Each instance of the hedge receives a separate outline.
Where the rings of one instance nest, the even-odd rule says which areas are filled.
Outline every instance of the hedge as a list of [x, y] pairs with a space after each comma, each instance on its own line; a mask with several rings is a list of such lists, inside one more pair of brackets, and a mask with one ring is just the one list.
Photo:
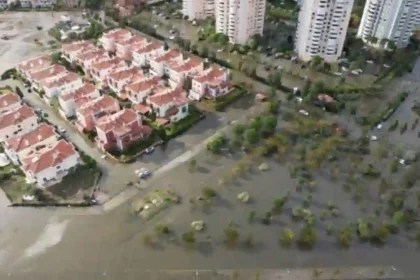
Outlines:
[[9, 69], [4, 72], [1, 76], [1, 80], [5, 80], [9, 79], [13, 77], [16, 77], [18, 74], [17, 70], [14, 68], [10, 69]]

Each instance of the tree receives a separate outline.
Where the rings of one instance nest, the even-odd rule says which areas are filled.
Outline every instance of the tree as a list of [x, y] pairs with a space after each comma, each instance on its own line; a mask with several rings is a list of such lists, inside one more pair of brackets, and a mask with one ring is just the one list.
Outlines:
[[248, 221], [249, 223], [253, 223], [255, 220], [256, 215], [256, 211], [255, 210], [251, 210], [248, 215]]
[[322, 58], [318, 55], [317, 55], [312, 58], [310, 67], [313, 68], [315, 68], [321, 64], [322, 60]]
[[246, 245], [250, 247], [253, 247], [255, 244], [255, 240], [254, 235], [253, 233], [249, 233], [245, 238], [244, 242], [245, 244]]
[[357, 232], [361, 240], [365, 241], [370, 239], [371, 237], [370, 229], [368, 223], [362, 219], [359, 219], [357, 222]]
[[59, 63], [61, 59], [61, 52], [55, 52], [51, 54], [51, 62], [54, 64], [59, 64]]
[[403, 225], [405, 220], [405, 216], [403, 211], [401, 210], [395, 212], [392, 218], [392, 221], [399, 227]]
[[142, 238], [143, 240], [143, 244], [147, 246], [150, 246], [153, 242], [153, 240], [150, 234], [144, 234]]
[[157, 235], [161, 236], [165, 234], [169, 234], [170, 232], [169, 227], [167, 225], [161, 224], [157, 224], [155, 228], [155, 231]]
[[313, 227], [306, 225], [301, 229], [297, 240], [298, 244], [298, 245], [304, 248], [308, 248], [309, 249], [313, 247], [317, 239], [317, 235], [316, 231]]
[[266, 225], [270, 225], [271, 224], [271, 220], [272, 216], [271, 212], [267, 211], [264, 215], [263, 220], [262, 218], [262, 223]]
[[256, 144], [258, 142], [259, 138], [257, 131], [255, 129], [249, 128], [251, 129], [246, 129], [244, 133], [244, 138], [247, 143], [251, 145], [254, 144]]
[[387, 227], [383, 225], [379, 225], [375, 230], [372, 237], [372, 241], [376, 243], [384, 244], [387, 240], [389, 235], [389, 231]]
[[192, 158], [193, 159], [190, 159], [188, 163], [189, 167], [189, 169], [191, 172], [195, 170], [197, 165], [196, 159]]
[[229, 226], [225, 228], [224, 232], [225, 236], [225, 243], [228, 245], [232, 246], [236, 246], [236, 244], [239, 238], [239, 233], [236, 228], [233, 228], [235, 227], [229, 225]]
[[349, 248], [353, 239], [351, 228], [348, 226], [340, 230], [338, 237], [337, 235], [337, 240], [340, 245], [345, 248]]
[[242, 136], [242, 134], [243, 134], [245, 130], [245, 126], [241, 124], [235, 124], [232, 128], [232, 130], [236, 136]]
[[188, 231], [182, 234], [182, 239], [186, 245], [191, 245], [195, 244], [196, 240], [195, 234], [194, 231], [190, 230], [191, 231]]
[[269, 135], [273, 134], [277, 126], [277, 119], [276, 117], [272, 115], [267, 115], [269, 116], [264, 116], [262, 119], [262, 127], [261, 129], [264, 135]]
[[285, 228], [283, 228], [280, 233], [279, 243], [283, 246], [287, 247], [291, 245], [295, 236], [293, 230], [287, 227]]
[[273, 211], [276, 212], [280, 212], [285, 204], [286, 203], [286, 199], [284, 198], [276, 198], [273, 202]]
[[279, 88], [280, 88], [282, 84], [281, 79], [282, 76], [280, 71], [273, 71], [272, 73], [271, 71], [267, 78], [267, 80], [270, 86], [271, 86], [278, 89]]
[[205, 198], [210, 199], [217, 196], [217, 192], [213, 189], [210, 187], [207, 186], [202, 189], [202, 193]]

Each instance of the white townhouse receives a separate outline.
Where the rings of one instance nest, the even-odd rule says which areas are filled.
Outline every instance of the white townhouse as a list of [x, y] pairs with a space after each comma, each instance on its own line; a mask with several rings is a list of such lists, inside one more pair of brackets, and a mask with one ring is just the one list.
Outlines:
[[20, 136], [36, 128], [38, 123], [38, 119], [33, 109], [27, 106], [28, 105], [23, 105], [17, 109], [12, 111], [7, 112], [0, 116], [0, 141], [3, 142], [11, 138], [16, 136]]

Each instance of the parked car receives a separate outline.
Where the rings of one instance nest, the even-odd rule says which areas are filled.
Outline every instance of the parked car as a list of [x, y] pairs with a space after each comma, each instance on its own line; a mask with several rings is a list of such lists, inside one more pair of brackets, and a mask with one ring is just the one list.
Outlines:
[[149, 154], [153, 152], [154, 151], [154, 147], [152, 146], [150, 147], [149, 147], [145, 150], [145, 154]]
[[23, 201], [33, 201], [35, 198], [35, 196], [31, 195], [23, 195], [22, 198]]
[[144, 168], [142, 168], [138, 170], [135, 170], [135, 173], [139, 178], [144, 179], [150, 176], [151, 174], [151, 173], [148, 169]]
[[308, 116], [309, 114], [307, 111], [302, 109], [303, 110], [299, 110], [299, 113], [303, 115]]
[[62, 127], [59, 127], [59, 132], [61, 133], [65, 133], [66, 131], [66, 129]]

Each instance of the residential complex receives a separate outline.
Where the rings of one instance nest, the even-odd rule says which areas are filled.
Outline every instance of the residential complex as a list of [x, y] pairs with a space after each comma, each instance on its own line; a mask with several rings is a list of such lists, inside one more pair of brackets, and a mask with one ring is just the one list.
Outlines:
[[216, 23], [216, 32], [226, 34], [232, 43], [245, 44], [252, 36], [257, 34], [262, 35], [263, 31], [266, 5], [266, 0], [183, 0], [183, 14], [191, 20], [198, 19], [203, 19], [207, 17], [215, 17]]
[[337, 0], [333, 1], [325, 0], [305, 0], [302, 5], [299, 14], [295, 45], [295, 50], [299, 58], [304, 61], [309, 61], [315, 56], [319, 56], [328, 62], [335, 62], [341, 56], [343, 47], [345, 40], [349, 22], [354, 0]]
[[[368, 0], [365, 6], [364, 11], [357, 35], [366, 42], [374, 43], [373, 45], [379, 46], [383, 39], [393, 41], [397, 47], [405, 47], [408, 43], [410, 38], [413, 34], [414, 29], [420, 25], [420, 0]], [[373, 36], [377, 42], [372, 42]]]
[[[76, 74], [68, 71], [61, 65], [54, 65], [48, 57], [41, 57], [22, 62], [17, 68], [19, 72], [31, 85], [34, 90], [40, 92], [46, 102], [50, 104], [55, 97], [58, 112], [65, 118], [71, 118], [72, 123], [80, 132], [89, 134], [101, 150], [122, 152], [136, 142], [150, 136], [152, 129], [143, 123], [143, 118], [152, 113], [157, 126], [162, 126], [179, 121], [189, 115], [190, 100], [199, 100], [203, 98], [212, 98], [226, 94], [230, 88], [227, 82], [228, 73], [212, 66], [205, 70], [203, 63], [200, 59], [183, 55], [180, 51], [173, 49], [166, 50], [160, 43], [148, 40], [123, 29], [115, 29], [106, 33], [100, 38], [98, 47], [87, 41], [81, 41], [65, 44], [61, 48], [62, 56], [67, 60], [80, 66], [86, 74], [83, 78]], [[28, 130], [18, 131], [11, 121], [5, 129], [4, 136], [24, 135]], [[20, 105], [13, 105], [21, 100], [11, 97], [4, 96], [4, 112]], [[10, 152], [13, 161], [22, 160], [18, 155], [20, 150]], [[191, 90], [183, 90], [187, 79], [191, 80]], [[32, 135], [24, 136], [32, 141], [34, 137], [45, 142], [45, 136], [36, 137]], [[38, 176], [33, 172], [28, 174], [34, 181]], [[45, 129], [34, 134], [46, 134]], [[46, 182], [51, 181], [50, 177], [46, 176]], [[128, 110], [127, 102], [131, 103]], [[0, 117], [0, 130], [2, 123]]]

